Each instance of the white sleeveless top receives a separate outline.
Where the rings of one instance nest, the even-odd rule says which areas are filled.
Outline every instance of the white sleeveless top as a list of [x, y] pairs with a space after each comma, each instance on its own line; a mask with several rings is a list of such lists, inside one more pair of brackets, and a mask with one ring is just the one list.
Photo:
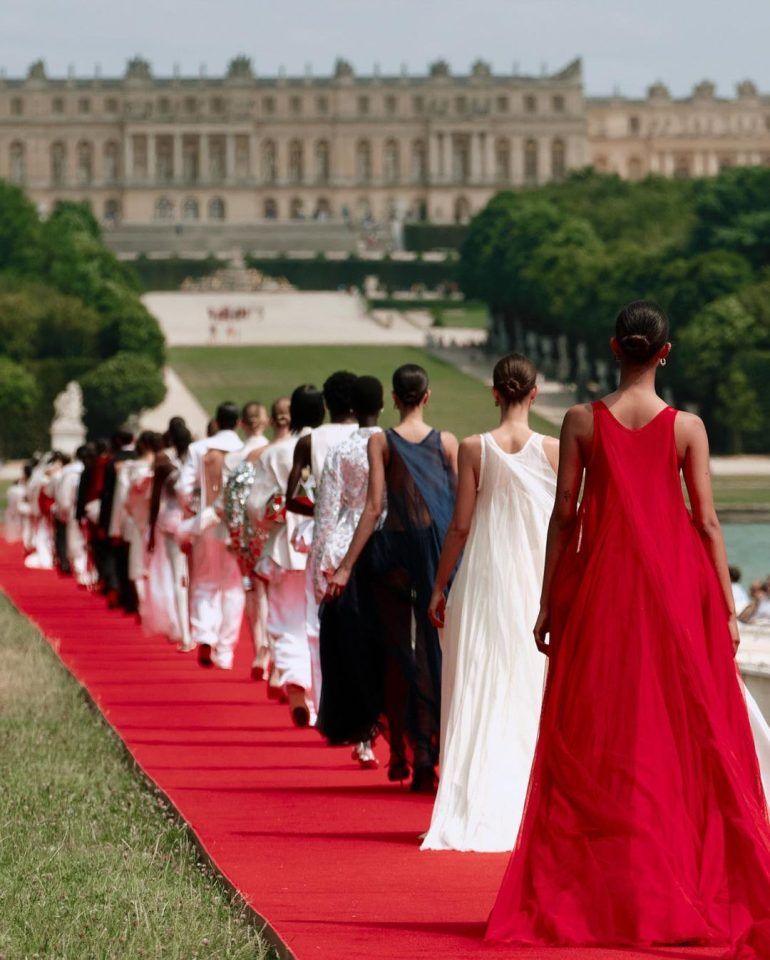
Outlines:
[[311, 470], [317, 486], [320, 482], [327, 454], [332, 449], [347, 439], [359, 429], [358, 424], [354, 423], [330, 423], [324, 424], [312, 430], [311, 437]]

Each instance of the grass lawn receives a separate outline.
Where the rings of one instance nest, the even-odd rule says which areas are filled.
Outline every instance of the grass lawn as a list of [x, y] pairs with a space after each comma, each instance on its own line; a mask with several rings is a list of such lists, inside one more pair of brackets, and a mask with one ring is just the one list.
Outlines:
[[471, 304], [473, 305], [446, 308], [441, 311], [441, 327], [453, 327], [487, 329], [488, 323], [488, 310], [485, 304]]
[[[213, 413], [218, 402], [228, 398], [242, 404], [253, 398], [269, 403], [278, 396], [289, 393], [300, 383], [312, 382], [320, 386], [333, 371], [343, 369], [379, 377], [388, 391], [393, 370], [407, 362], [420, 363], [428, 372], [431, 380], [432, 394], [427, 415], [430, 423], [438, 428], [452, 431], [460, 437], [490, 429], [497, 423], [497, 414], [489, 390], [482, 384], [423, 350], [409, 347], [341, 346], [245, 347], [176, 347], [169, 349], [169, 362], [207, 411]], [[558, 431], [553, 426], [535, 415], [532, 421], [533, 429], [552, 435]], [[397, 420], [387, 393], [382, 426], [390, 426]]]
[[9, 958], [135, 960], [262, 960], [272, 955], [240, 905], [233, 903], [224, 885], [200, 861], [185, 828], [130, 767], [122, 747], [31, 624], [0, 595], [0, 810], [0, 901], [3, 905], [0, 927], [0, 956]]
[[716, 476], [712, 478], [716, 505], [720, 508], [753, 506], [760, 507], [770, 507], [770, 476]]

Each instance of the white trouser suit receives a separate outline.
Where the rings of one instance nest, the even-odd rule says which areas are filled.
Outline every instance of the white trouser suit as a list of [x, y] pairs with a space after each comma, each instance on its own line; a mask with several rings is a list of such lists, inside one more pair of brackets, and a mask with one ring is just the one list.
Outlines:
[[245, 602], [242, 579], [236, 559], [229, 549], [227, 530], [222, 520], [207, 524], [206, 518], [211, 509], [205, 502], [204, 458], [209, 451], [233, 452], [242, 448], [242, 442], [234, 431], [224, 429], [211, 437], [192, 444], [176, 485], [176, 491], [182, 502], [189, 502], [196, 488], [201, 491], [198, 525], [193, 525], [190, 595], [191, 639], [194, 644], [211, 646], [213, 664], [224, 669], [232, 668], [235, 647], [239, 636]]

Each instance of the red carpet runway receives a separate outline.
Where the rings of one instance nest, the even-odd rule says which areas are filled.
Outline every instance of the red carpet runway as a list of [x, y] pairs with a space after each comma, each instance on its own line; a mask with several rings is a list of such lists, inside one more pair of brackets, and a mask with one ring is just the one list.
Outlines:
[[[297, 960], [428, 960], [485, 957], [537, 960], [627, 960], [640, 954], [624, 951], [486, 947], [481, 941], [484, 924], [506, 862], [507, 856], [419, 852], [419, 836], [428, 826], [432, 801], [388, 784], [383, 771], [362, 771], [351, 761], [349, 749], [328, 749], [314, 732], [292, 729], [286, 707], [267, 702], [264, 685], [249, 680], [250, 647], [242, 638], [233, 673], [199, 668], [192, 655], [182, 655], [163, 639], [146, 637], [133, 619], [106, 609], [103, 601], [53, 573], [24, 570], [20, 548], [0, 542], [0, 590], [35, 623], [92, 698], [143, 769], [171, 800], [225, 877], [261, 915]], [[693, 958], [716, 954], [681, 950], [657, 951], [656, 956]]]

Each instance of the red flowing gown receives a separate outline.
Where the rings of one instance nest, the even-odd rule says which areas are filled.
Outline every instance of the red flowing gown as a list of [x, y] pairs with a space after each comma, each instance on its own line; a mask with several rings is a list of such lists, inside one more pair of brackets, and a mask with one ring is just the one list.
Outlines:
[[667, 407], [641, 430], [626, 428], [599, 402], [594, 405], [594, 434], [578, 524], [554, 579], [549, 668], [537, 747], [521, 831], [488, 923], [487, 940], [529, 944], [648, 946], [671, 944], [727, 945], [731, 956], [770, 958], [770, 827], [747, 712], [735, 664], [721, 585], [684, 502], [674, 432], [676, 410]]

